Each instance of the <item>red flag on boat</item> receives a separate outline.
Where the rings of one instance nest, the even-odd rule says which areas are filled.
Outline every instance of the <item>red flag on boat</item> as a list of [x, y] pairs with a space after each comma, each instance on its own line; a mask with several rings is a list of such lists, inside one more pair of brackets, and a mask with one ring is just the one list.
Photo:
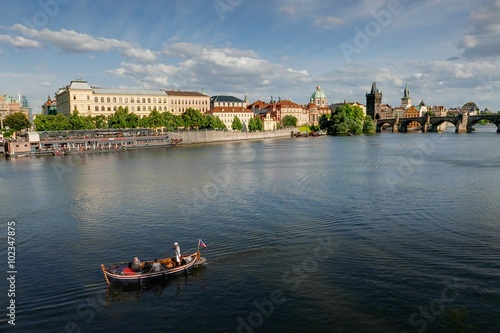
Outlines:
[[199, 246], [200, 246], [204, 248], [206, 248], [206, 246], [202, 240], [200, 238], [199, 240]]

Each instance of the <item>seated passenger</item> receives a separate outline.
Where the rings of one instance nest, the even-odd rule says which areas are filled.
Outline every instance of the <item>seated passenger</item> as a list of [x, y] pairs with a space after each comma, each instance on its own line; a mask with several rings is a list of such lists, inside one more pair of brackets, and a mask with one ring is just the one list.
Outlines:
[[133, 262], [130, 268], [134, 271], [137, 272], [142, 272], [142, 270], [140, 266], [140, 262], [138, 258], [136, 257], [135, 257]]
[[158, 259], [155, 259], [153, 265], [152, 264], [150, 271], [148, 272], [158, 272], [163, 270], [163, 267], [162, 267], [160, 262], [158, 262]]

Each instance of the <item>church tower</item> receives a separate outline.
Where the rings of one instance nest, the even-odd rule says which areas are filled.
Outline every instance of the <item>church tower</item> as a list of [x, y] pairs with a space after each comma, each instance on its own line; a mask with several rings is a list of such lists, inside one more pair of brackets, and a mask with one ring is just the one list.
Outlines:
[[411, 107], [412, 105], [412, 99], [410, 96], [409, 87], [408, 89], [408, 84], [407, 84], [404, 91], [404, 94], [401, 100], [402, 101], [401, 106], [402, 108], [407, 109]]
[[366, 114], [370, 116], [373, 120], [376, 120], [380, 118], [382, 99], [382, 93], [377, 87], [375, 82], [372, 83], [371, 91], [370, 93], [366, 93]]

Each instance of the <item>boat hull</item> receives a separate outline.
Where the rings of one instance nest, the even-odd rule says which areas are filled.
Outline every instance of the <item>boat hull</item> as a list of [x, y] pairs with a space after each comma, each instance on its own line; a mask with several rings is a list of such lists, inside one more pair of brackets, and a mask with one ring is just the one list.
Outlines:
[[[129, 273], [117, 272], [116, 270], [122, 263], [107, 266], [100, 264], [107, 283], [114, 286], [121, 285], [126, 287], [129, 286], [140, 286], [161, 281], [175, 275], [188, 273], [191, 268], [206, 262], [205, 258], [199, 256], [199, 253], [195, 253], [188, 256], [183, 256], [183, 263], [179, 266], [163, 269], [162, 271], [154, 272], [143, 272], [141, 273], [137, 272]], [[160, 259], [159, 262], [169, 262], [174, 258]], [[153, 262], [146, 262], [145, 265], [146, 268], [150, 266]]]

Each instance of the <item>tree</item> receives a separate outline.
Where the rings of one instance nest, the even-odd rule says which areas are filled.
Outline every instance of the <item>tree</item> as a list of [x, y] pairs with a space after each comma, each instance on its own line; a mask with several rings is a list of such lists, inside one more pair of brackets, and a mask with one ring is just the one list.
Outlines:
[[24, 113], [20, 112], [16, 112], [16, 113], [9, 114], [3, 121], [4, 127], [8, 126], [11, 129], [17, 131], [24, 129], [29, 128], [31, 124], [28, 118]]
[[91, 117], [91, 119], [94, 124], [95, 128], [100, 129], [108, 128], [108, 122], [107, 124], [106, 116], [102, 115], [98, 115], [94, 117]]
[[51, 123], [48, 116], [47, 116], [43, 114], [39, 114], [34, 120], [35, 130], [38, 131], [46, 131], [50, 130], [50, 127]]
[[69, 117], [66, 116], [61, 114], [58, 114], [54, 116], [48, 116], [51, 123], [50, 129], [48, 130], [67, 130], [71, 129], [71, 125], [69, 121]]
[[365, 116], [362, 110], [359, 106], [354, 106], [350, 104], [346, 103], [336, 108], [335, 112], [332, 116], [329, 123], [328, 132], [331, 134], [337, 134], [360, 133], [363, 131], [363, 125]]
[[366, 115], [363, 124], [363, 133], [373, 133], [376, 129], [376, 124], [374, 120], [372, 120], [371, 116]]
[[283, 126], [286, 127], [296, 127], [297, 125], [297, 121], [298, 121], [296, 117], [291, 115], [286, 115], [282, 120]]
[[128, 128], [127, 119], [128, 112], [128, 108], [124, 108], [120, 106], [116, 112], [112, 115], [108, 117], [108, 124], [109, 128], [121, 129]]
[[95, 126], [91, 119], [84, 117], [79, 115], [79, 113], [76, 109], [69, 117], [69, 119], [70, 129], [74, 130], [93, 129], [95, 128]]
[[219, 117], [216, 117], [208, 115], [206, 116], [205, 117], [205, 123], [207, 128], [216, 129], [226, 129], [226, 126]]
[[262, 131], [264, 126], [261, 118], [257, 116], [257, 117], [252, 118], [249, 122], [249, 123], [248, 127], [250, 131]]
[[320, 129], [327, 129], [329, 125], [329, 123], [330, 115], [325, 115], [324, 113], [319, 119], [319, 125]]
[[205, 124], [205, 119], [202, 114], [199, 110], [195, 110], [191, 108], [189, 108], [182, 114], [182, 118], [186, 127], [201, 128], [203, 128]]
[[235, 116], [232, 123], [232, 126], [231, 126], [233, 130], [240, 131], [243, 129], [243, 125], [240, 119], [236, 116]]

